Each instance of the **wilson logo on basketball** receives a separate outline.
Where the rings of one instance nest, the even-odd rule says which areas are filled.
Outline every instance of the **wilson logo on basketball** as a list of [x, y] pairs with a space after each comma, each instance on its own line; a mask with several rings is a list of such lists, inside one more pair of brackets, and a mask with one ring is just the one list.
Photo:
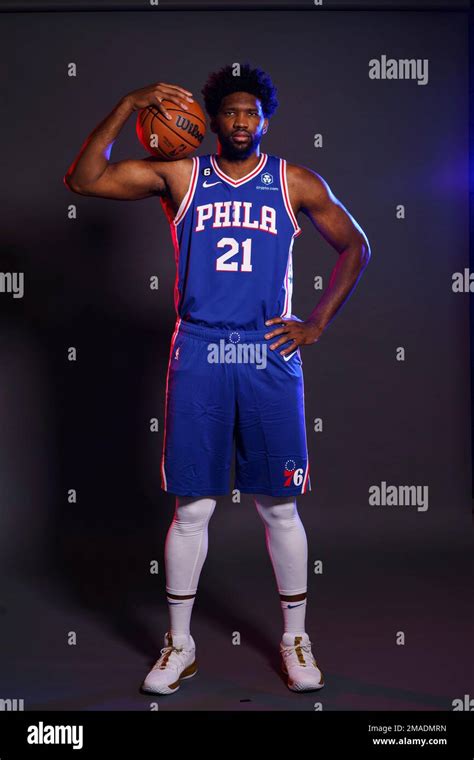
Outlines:
[[199, 130], [199, 126], [195, 123], [192, 122], [187, 118], [179, 114], [178, 114], [176, 118], [176, 127], [184, 131], [195, 139], [201, 143], [204, 137], [203, 132]]
[[157, 156], [162, 160], [171, 161], [189, 156], [199, 148], [206, 133], [206, 117], [198, 102], [190, 103], [188, 109], [184, 109], [165, 98], [160, 102], [172, 119], [167, 119], [157, 106], [150, 105], [140, 110], [137, 116], [136, 129], [137, 137], [144, 148], [152, 155]]

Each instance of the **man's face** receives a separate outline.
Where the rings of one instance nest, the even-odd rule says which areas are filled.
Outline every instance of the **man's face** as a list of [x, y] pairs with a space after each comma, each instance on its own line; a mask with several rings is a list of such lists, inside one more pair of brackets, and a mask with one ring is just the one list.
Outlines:
[[234, 92], [222, 99], [219, 110], [215, 118], [211, 120], [211, 130], [217, 134], [221, 145], [227, 157], [244, 158], [255, 152], [263, 136], [268, 131], [268, 119], [264, 118], [260, 100], [250, 93], [242, 92]]

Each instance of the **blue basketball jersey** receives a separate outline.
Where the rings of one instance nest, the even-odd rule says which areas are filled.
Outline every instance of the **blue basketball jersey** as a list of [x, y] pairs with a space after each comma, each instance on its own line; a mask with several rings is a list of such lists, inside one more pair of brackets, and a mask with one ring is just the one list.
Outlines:
[[175, 216], [170, 222], [177, 268], [174, 295], [176, 315], [183, 320], [208, 327], [255, 330], [265, 329], [265, 320], [277, 316], [288, 318], [292, 316], [293, 263], [292, 254], [294, 239], [302, 232], [289, 202], [286, 159], [262, 152], [257, 166], [245, 176], [237, 180], [226, 175], [218, 166], [215, 153], [194, 157], [189, 187]]

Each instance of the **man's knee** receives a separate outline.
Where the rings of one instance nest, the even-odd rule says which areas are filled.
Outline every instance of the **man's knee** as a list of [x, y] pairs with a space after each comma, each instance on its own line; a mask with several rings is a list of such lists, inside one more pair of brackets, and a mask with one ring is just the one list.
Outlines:
[[174, 520], [178, 526], [203, 526], [207, 524], [212, 516], [216, 505], [216, 500], [210, 497], [189, 497], [177, 496], [175, 509]]
[[254, 499], [257, 510], [263, 521], [268, 525], [279, 527], [291, 527], [295, 521], [299, 519], [295, 497], [275, 497], [267, 495], [261, 495], [255, 494]]

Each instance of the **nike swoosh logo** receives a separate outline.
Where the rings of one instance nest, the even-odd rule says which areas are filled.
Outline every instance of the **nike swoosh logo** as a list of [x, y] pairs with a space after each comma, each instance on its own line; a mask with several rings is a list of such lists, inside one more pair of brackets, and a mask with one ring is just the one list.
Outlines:
[[295, 605], [288, 605], [288, 607], [289, 609], [301, 606], [303, 606], [301, 605], [305, 603], [303, 601], [301, 604]]
[[207, 183], [205, 180], [202, 185], [202, 187], [209, 188], [207, 187], [211, 187], [217, 184], [221, 183], [221, 181], [214, 182], [212, 183]]

